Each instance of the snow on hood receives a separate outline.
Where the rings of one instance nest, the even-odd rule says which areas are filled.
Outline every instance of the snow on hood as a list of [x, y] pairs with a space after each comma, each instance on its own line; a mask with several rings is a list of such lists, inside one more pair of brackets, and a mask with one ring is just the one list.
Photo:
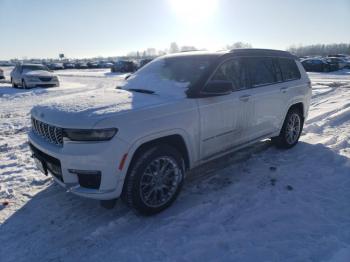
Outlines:
[[160, 75], [165, 71], [161, 69], [164, 65], [164, 59], [159, 59], [153, 61], [140, 70], [131, 75], [121, 86], [121, 88], [126, 90], [131, 89], [144, 89], [148, 90], [153, 91], [157, 94], [162, 95], [166, 95], [180, 97], [186, 97], [186, 91], [190, 84], [189, 82], [181, 82], [173, 80], [168, 79], [164, 76]]
[[115, 114], [137, 109], [162, 103], [166, 101], [166, 99], [154, 94], [146, 94], [114, 89], [113, 88], [89, 91], [78, 94], [72, 94], [48, 100], [34, 107], [31, 112], [35, 118], [44, 122], [57, 126], [75, 128], [91, 128], [100, 120], [110, 117]]
[[34, 70], [32, 71], [25, 71], [24, 75], [25, 74], [27, 76], [53, 76], [55, 75], [51, 72], [43, 70]]

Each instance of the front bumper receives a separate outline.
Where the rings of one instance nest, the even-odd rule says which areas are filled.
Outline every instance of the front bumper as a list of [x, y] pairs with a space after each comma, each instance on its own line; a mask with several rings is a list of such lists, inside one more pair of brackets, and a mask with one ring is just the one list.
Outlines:
[[[129, 148], [128, 144], [116, 137], [109, 141], [89, 143], [65, 142], [63, 147], [57, 146], [46, 141], [31, 131], [29, 134], [29, 141], [34, 155], [43, 154], [42, 158], [49, 157], [54, 162], [56, 162], [56, 167], [47, 170], [53, 175], [54, 180], [68, 191], [80, 196], [102, 200], [114, 199], [119, 197], [123, 186], [124, 178], [118, 167], [121, 160]], [[89, 174], [94, 172], [100, 173], [100, 179], [98, 182], [98, 187], [94, 186], [88, 186], [87, 181], [91, 181]], [[86, 179], [84, 179], [84, 174], [77, 174], [78, 170], [85, 171]], [[59, 164], [60, 172], [54, 172]]]

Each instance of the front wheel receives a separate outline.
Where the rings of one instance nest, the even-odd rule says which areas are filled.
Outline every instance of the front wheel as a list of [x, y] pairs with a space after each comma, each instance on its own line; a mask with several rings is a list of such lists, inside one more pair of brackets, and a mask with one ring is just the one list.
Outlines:
[[13, 79], [14, 78], [11, 78], [12, 87], [15, 88], [19, 87], [18, 86], [17, 83], [16, 85]]
[[22, 81], [22, 87], [23, 89], [27, 89], [28, 88], [26, 83], [24, 79]]
[[123, 190], [122, 198], [128, 205], [144, 215], [150, 215], [158, 213], [170, 206], [175, 200], [181, 189], [184, 178], [184, 160], [180, 153], [174, 148], [168, 145], [162, 144], [147, 149], [139, 155], [131, 166], [126, 179]]
[[302, 114], [299, 109], [293, 108], [288, 111], [288, 112], [283, 125], [279, 136], [277, 137], [272, 138], [272, 141], [277, 147], [282, 148], [290, 148], [296, 145], [302, 132], [303, 126], [303, 118]]

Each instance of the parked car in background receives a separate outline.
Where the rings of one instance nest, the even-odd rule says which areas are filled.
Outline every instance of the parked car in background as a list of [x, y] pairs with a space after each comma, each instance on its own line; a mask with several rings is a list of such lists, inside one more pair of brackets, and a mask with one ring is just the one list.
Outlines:
[[139, 68], [141, 68], [145, 65], [152, 61], [154, 59], [142, 59], [139, 64]]
[[5, 79], [4, 72], [0, 67], [0, 79]]
[[111, 72], [125, 72], [123, 73], [131, 72], [135, 72], [137, 70], [137, 66], [133, 61], [121, 60], [117, 62], [111, 67]]
[[40, 87], [55, 87], [59, 86], [59, 80], [57, 76], [53, 73], [45, 66], [41, 64], [17, 64], [10, 74], [13, 87], [21, 87], [25, 89], [28, 88], [37, 86]]
[[102, 200], [114, 200], [120, 196], [129, 206], [146, 215], [158, 213], [171, 205], [178, 195], [184, 182], [185, 171], [269, 137], [276, 146], [287, 149], [296, 145], [302, 132], [304, 122], [307, 117], [311, 96], [311, 82], [297, 58], [288, 52], [273, 50], [245, 49], [237, 49], [230, 52], [188, 52], [164, 56], [156, 59], [136, 72], [118, 89], [105, 90], [101, 97], [88, 92], [76, 99], [64, 96], [50, 103], [37, 105], [31, 110], [32, 128], [29, 134], [29, 144], [38, 167], [45, 174], [51, 173], [56, 182], [70, 192], [85, 197]]
[[87, 63], [83, 62], [79, 62], [75, 64], [75, 67], [78, 69], [87, 69], [88, 67]]
[[327, 72], [334, 71], [339, 69], [338, 63], [337, 63], [330, 61], [325, 60], [327, 59], [319, 58], [308, 58], [310, 59], [305, 59], [301, 61], [301, 62], [303, 66], [307, 72]]
[[94, 69], [99, 67], [99, 63], [94, 61], [90, 61], [86, 63], [87, 67], [91, 69]]
[[110, 62], [102, 61], [98, 64], [99, 69], [100, 68], [112, 68], [114, 64]]
[[333, 54], [326, 56], [328, 57], [334, 57], [345, 58], [349, 57], [349, 55], [343, 54], [334, 54], [332, 55]]
[[326, 60], [331, 63], [335, 63], [337, 64], [339, 69], [342, 69], [346, 67], [347, 66], [347, 62], [346, 62], [345, 58], [341, 57], [327, 57]]
[[345, 60], [345, 64], [346, 62], [345, 68], [346, 68], [350, 69], [350, 58], [349, 58]]
[[75, 68], [75, 64], [70, 62], [67, 62], [63, 63], [64, 70], [65, 69], [74, 69]]
[[64, 67], [62, 63], [52, 63], [48, 65], [48, 68], [51, 70], [60, 70], [64, 69]]
[[5, 67], [10, 66], [14, 66], [16, 65], [12, 62], [6, 61], [1, 61], [0, 64], [0, 66], [4, 66]]

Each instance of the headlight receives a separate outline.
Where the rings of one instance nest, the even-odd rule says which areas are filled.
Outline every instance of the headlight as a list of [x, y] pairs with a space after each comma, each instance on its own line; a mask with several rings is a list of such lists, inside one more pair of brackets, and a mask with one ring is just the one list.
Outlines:
[[67, 138], [72, 141], [107, 141], [113, 138], [113, 136], [117, 133], [118, 129], [114, 128], [110, 128], [106, 129], [64, 129], [63, 132], [63, 136]]

